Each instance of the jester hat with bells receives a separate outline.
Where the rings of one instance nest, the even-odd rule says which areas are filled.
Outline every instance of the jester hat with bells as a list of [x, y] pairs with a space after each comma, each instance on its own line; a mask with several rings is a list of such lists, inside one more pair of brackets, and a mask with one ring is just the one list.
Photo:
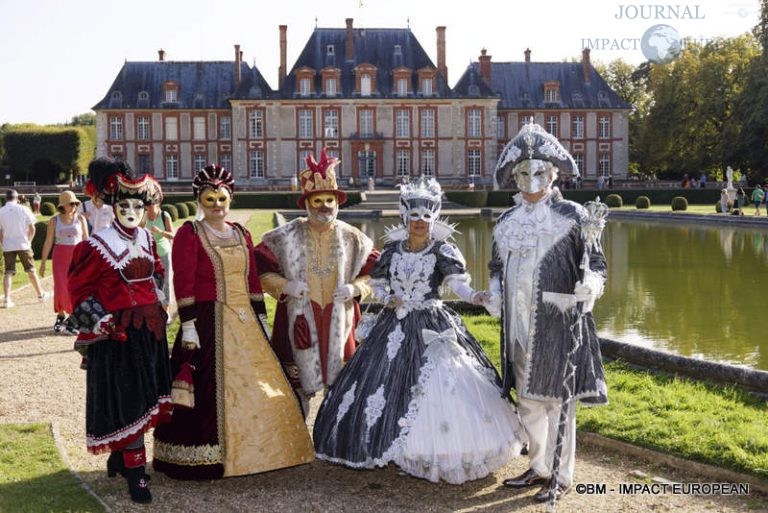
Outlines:
[[309, 168], [300, 172], [300, 181], [302, 193], [297, 202], [298, 207], [302, 209], [306, 208], [306, 199], [311, 195], [317, 193], [332, 193], [336, 195], [339, 207], [347, 201], [347, 194], [343, 191], [338, 189], [335, 173], [335, 168], [341, 161], [335, 158], [329, 158], [326, 154], [325, 148], [321, 149], [319, 162], [315, 160], [313, 155], [307, 155], [306, 162]]

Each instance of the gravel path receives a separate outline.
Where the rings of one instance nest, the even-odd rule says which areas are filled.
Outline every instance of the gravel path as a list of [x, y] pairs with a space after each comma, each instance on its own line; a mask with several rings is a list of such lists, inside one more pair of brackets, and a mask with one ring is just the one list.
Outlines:
[[[151, 485], [154, 500], [151, 506], [136, 505], [129, 500], [124, 479], [107, 479], [105, 469], [106, 456], [91, 456], [84, 449], [85, 372], [79, 369], [79, 355], [72, 350], [73, 337], [53, 334], [52, 327], [55, 318], [50, 300], [46, 303], [38, 303], [31, 286], [14, 291], [15, 308], [0, 311], [0, 423], [52, 422], [60, 433], [60, 443], [74, 471], [113, 511], [202, 512], [351, 512], [355, 511], [472, 512], [544, 512], [545, 507], [532, 501], [533, 490], [511, 491], [500, 487], [501, 480], [527, 469], [527, 459], [522, 456], [488, 478], [459, 486], [436, 484], [399, 474], [396, 468], [366, 471], [355, 471], [318, 461], [299, 467], [250, 476], [209, 482], [183, 482], [171, 480], [160, 474], [153, 474]], [[706, 483], [714, 480], [705, 476], [672, 470], [582, 443], [578, 448], [575, 482], [605, 484], [608, 490], [607, 495], [570, 494], [559, 503], [558, 512], [637, 512], [660, 511], [691, 512], [719, 512], [768, 511], [768, 497], [753, 492], [748, 496], [627, 495], [618, 493], [619, 483], [642, 483], [630, 473], [636, 471], [682, 483]], [[48, 290], [52, 287], [51, 277], [42, 281]], [[147, 451], [151, 455], [151, 435]]]

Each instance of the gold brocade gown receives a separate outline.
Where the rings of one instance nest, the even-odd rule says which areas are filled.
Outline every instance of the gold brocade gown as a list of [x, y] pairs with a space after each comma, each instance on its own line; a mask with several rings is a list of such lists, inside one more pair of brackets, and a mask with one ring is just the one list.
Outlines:
[[296, 398], [277, 359], [267, 341], [250, 305], [245, 276], [248, 263], [243, 245], [215, 246], [223, 264], [226, 300], [220, 304], [222, 337], [217, 374], [223, 387], [223, 404], [219, 413], [223, 436], [222, 457], [225, 477], [257, 473], [307, 463], [314, 459], [313, 446]]

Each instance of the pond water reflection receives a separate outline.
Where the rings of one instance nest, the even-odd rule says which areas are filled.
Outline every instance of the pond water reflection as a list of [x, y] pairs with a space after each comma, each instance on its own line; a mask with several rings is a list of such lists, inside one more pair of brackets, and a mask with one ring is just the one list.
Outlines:
[[[609, 268], [609, 278], [604, 296], [597, 304], [594, 313], [600, 336], [693, 357], [744, 365], [768, 371], [768, 338], [763, 317], [768, 301], [768, 229], [715, 225], [677, 224], [623, 220], [609, 220], [602, 238]], [[487, 287], [487, 263], [490, 257], [492, 220], [479, 217], [450, 220], [459, 224], [455, 239], [466, 258], [476, 288]], [[379, 221], [356, 221], [352, 222], [382, 245], [380, 239], [386, 227], [397, 221], [393, 218]]]

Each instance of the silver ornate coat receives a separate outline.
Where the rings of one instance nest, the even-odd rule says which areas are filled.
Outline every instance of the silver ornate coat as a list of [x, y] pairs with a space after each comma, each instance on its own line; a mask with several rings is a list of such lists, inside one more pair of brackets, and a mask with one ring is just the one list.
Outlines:
[[[585, 246], [580, 229], [587, 212], [581, 205], [564, 199], [555, 187], [548, 197], [534, 204], [527, 204], [518, 193], [516, 204], [500, 216], [493, 231], [493, 253], [489, 267], [492, 283], [499, 283], [502, 301], [501, 355], [504, 392], [508, 393], [512, 387], [516, 388], [518, 396], [535, 400], [557, 400], [561, 398], [565, 359], [573, 344], [572, 326], [578, 318], [581, 303], [576, 303], [573, 294], [576, 283], [582, 279], [600, 296], [606, 276], [606, 260], [599, 247], [590, 252], [588, 270], [580, 269]], [[588, 310], [582, 317], [581, 344], [573, 359], [576, 369], [575, 397], [585, 403], [600, 404], [608, 401], [598, 337], [592, 315]], [[525, 351], [524, 383], [516, 383], [513, 369], [514, 351]]]

